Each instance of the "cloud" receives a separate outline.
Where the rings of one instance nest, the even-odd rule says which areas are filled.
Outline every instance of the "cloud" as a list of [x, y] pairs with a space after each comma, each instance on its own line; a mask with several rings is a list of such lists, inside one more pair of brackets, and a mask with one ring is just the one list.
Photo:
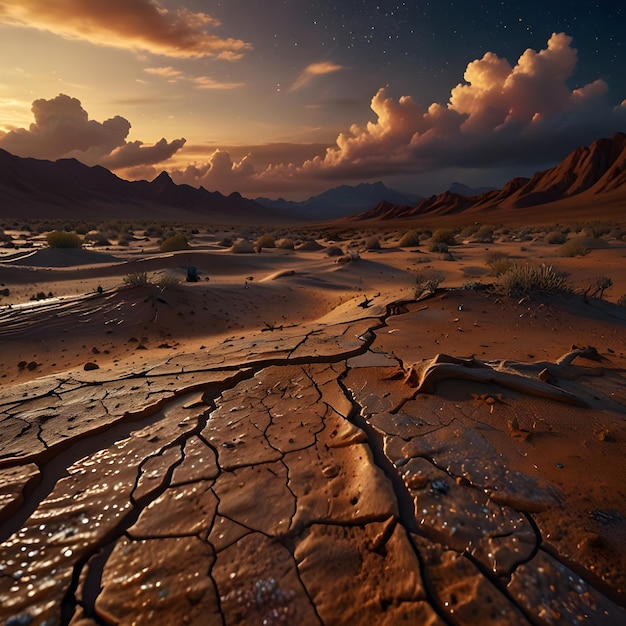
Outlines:
[[139, 50], [170, 57], [210, 57], [232, 60], [240, 59], [251, 48], [250, 44], [236, 38], [224, 38], [208, 33], [206, 29], [220, 26], [219, 22], [206, 13], [190, 11], [184, 8], [170, 12], [152, 0], [117, 0], [97, 1], [75, 0], [30, 0], [18, 3], [13, 0], [0, 0], [0, 23], [48, 31], [67, 38], [84, 40], [99, 45]]
[[171, 142], [162, 139], [152, 146], [146, 146], [141, 141], [126, 142], [132, 124], [119, 115], [101, 122], [89, 119], [79, 100], [62, 94], [50, 100], [40, 99], [33, 101], [32, 110], [35, 120], [28, 129], [20, 128], [0, 135], [0, 147], [18, 156], [55, 160], [61, 158], [75, 158], [88, 165], [100, 164], [113, 169], [123, 168], [145, 164], [153, 164], [168, 159], [184, 145], [185, 139], [178, 139]]
[[[452, 89], [449, 101], [444, 105], [434, 102], [424, 111], [410, 95], [396, 100], [388, 96], [386, 88], [380, 89], [370, 103], [377, 120], [363, 126], [355, 125], [337, 137], [336, 145], [328, 149], [325, 155], [306, 161], [298, 168], [302, 176], [332, 179], [350, 177], [380, 176], [393, 172], [422, 172], [450, 166], [466, 167], [495, 166], [502, 164], [542, 163], [563, 157], [567, 152], [600, 136], [614, 133], [626, 123], [626, 106], [612, 107], [607, 98], [608, 85], [599, 79], [573, 91], [566, 83], [576, 69], [577, 51], [571, 46], [572, 38], [562, 33], [552, 35], [544, 51], [525, 50], [514, 67], [491, 51], [468, 65], [464, 75], [465, 81]], [[288, 177], [293, 177], [293, 166], [283, 168]], [[272, 174], [279, 175], [281, 168], [275, 168]]]
[[[371, 106], [375, 119], [364, 124], [355, 124], [338, 135], [335, 143], [322, 154], [300, 161], [285, 162], [260, 168], [252, 164], [253, 156], [247, 157], [246, 165], [231, 160], [229, 155], [220, 154], [220, 168], [200, 166], [179, 171], [180, 180], [192, 185], [197, 181], [210, 184], [222, 191], [272, 190], [281, 191], [310, 187], [313, 181], [364, 180], [400, 174], [416, 175], [448, 168], [466, 169], [545, 166], [561, 159], [574, 148], [623, 129], [626, 123], [626, 101], [614, 107], [608, 100], [609, 87], [602, 79], [572, 90], [566, 82], [575, 74], [578, 53], [572, 46], [572, 39], [563, 33], [551, 35], [545, 50], [526, 50], [514, 65], [490, 52], [468, 64], [463, 82], [452, 88], [447, 104], [433, 103], [424, 109], [408, 94], [394, 100], [383, 87], [372, 97]], [[316, 64], [307, 68], [298, 81], [300, 87], [324, 69]]]
[[298, 77], [290, 88], [290, 91], [295, 91], [309, 84], [315, 77], [340, 71], [346, 69], [345, 67], [340, 65], [329, 62], [319, 62], [308, 65]]
[[229, 90], [243, 87], [246, 83], [236, 82], [221, 82], [207, 76], [190, 76], [185, 74], [181, 71], [169, 66], [164, 66], [160, 67], [149, 67], [144, 70], [147, 73], [165, 79], [171, 83], [183, 81], [191, 83], [196, 89], [207, 90]]

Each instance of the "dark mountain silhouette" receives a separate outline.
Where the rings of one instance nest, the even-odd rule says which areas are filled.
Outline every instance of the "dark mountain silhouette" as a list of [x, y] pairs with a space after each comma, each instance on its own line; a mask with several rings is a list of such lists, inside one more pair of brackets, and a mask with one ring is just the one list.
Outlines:
[[284, 216], [236, 193], [226, 196], [218, 192], [210, 192], [202, 187], [198, 189], [187, 185], [176, 185], [167, 173], [163, 172], [152, 181], [125, 181], [101, 166], [89, 167], [74, 159], [62, 159], [54, 162], [29, 158], [20, 158], [0, 149], [0, 216], [7, 218], [57, 218], [66, 219], [71, 216], [84, 218], [175, 219], [183, 221], [228, 222], [264, 222], [277, 219], [284, 220]]
[[283, 199], [273, 200], [266, 198], [255, 198], [258, 203], [269, 208], [281, 210], [288, 210], [297, 216], [310, 219], [322, 220], [339, 218], [362, 212], [377, 206], [382, 202], [387, 202], [395, 205], [402, 204], [410, 205], [419, 201], [420, 197], [416, 195], [403, 193], [390, 188], [379, 182], [373, 183], [364, 183], [354, 186], [342, 185], [326, 191], [301, 202], [289, 201]]
[[481, 187], [473, 188], [459, 182], [453, 182], [448, 189], [448, 191], [456, 194], [471, 197], [487, 193], [494, 190], [494, 187]]
[[626, 208], [626, 133], [617, 133], [613, 137], [596, 140], [588, 147], [580, 147], [568, 155], [561, 163], [550, 169], [536, 173], [532, 178], [514, 178], [501, 189], [470, 197], [449, 191], [423, 199], [414, 205], [379, 205], [371, 210], [347, 219], [356, 220], [413, 218], [432, 215], [440, 216], [464, 213], [476, 215], [497, 210], [501, 212], [522, 212], [533, 207], [545, 207], [544, 217], [548, 217], [551, 210], [565, 210], [587, 211], [589, 219], [596, 217], [595, 212], [605, 206], [604, 213], [622, 217]]

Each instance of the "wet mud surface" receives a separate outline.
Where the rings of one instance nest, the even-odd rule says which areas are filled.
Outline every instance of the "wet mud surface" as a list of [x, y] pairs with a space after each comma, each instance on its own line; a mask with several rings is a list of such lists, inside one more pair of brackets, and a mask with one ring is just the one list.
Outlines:
[[[0, 623], [21, 624], [270, 624], [626, 624], [626, 508], [624, 504], [624, 358], [604, 353], [600, 363], [576, 352], [559, 362], [482, 361], [474, 357], [434, 354], [394, 344], [420, 308], [416, 305], [387, 308], [353, 322], [280, 329], [243, 337], [225, 346], [152, 363], [131, 371], [77, 369], [0, 389]], [[397, 355], [414, 354], [411, 363]]]

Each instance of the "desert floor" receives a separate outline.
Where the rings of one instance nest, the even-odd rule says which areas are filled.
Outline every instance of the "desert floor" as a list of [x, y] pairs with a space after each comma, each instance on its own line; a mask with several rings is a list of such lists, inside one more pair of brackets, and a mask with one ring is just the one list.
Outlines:
[[[0, 622], [8, 624], [230, 624], [626, 624], [626, 240], [615, 232], [587, 238], [585, 256], [564, 257], [543, 228], [497, 232], [488, 243], [460, 233], [448, 253], [431, 252], [428, 233], [418, 245], [400, 247], [402, 229], [361, 230], [350, 227], [289, 234], [295, 243], [244, 254], [219, 244], [230, 230], [196, 231], [187, 250], [162, 254], [156, 238], [136, 236], [129, 245], [67, 250], [45, 248], [42, 235], [6, 230], [17, 246], [0, 252]], [[574, 292], [505, 293], [488, 261], [496, 251], [512, 262], [544, 263], [566, 273]], [[184, 281], [189, 266], [197, 268], [199, 281]]]

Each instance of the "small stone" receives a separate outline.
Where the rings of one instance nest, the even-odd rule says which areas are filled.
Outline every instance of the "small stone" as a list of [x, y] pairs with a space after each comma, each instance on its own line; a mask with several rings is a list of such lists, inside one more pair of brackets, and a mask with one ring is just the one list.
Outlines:
[[337, 466], [333, 465], [326, 465], [322, 470], [322, 474], [327, 478], [331, 478], [336, 477], [339, 473], [339, 469]]
[[36, 361], [32, 361], [28, 363], [26, 367], [29, 371], [32, 371], [36, 369], [39, 365]]
[[88, 362], [86, 363], [85, 363], [83, 368], [85, 372], [86, 371], [89, 371], [99, 369], [99, 365], [93, 362]]

